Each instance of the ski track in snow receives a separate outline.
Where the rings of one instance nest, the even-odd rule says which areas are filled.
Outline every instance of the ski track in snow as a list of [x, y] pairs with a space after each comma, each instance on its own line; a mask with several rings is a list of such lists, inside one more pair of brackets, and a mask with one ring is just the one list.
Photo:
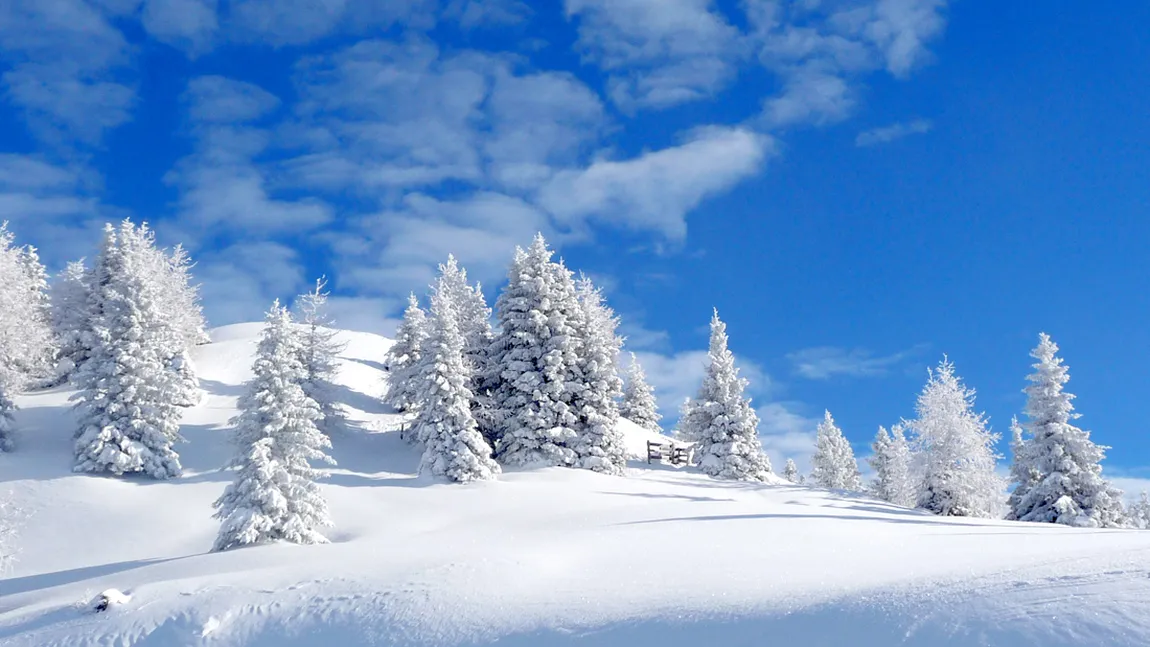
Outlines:
[[[18, 451], [0, 457], [0, 488], [20, 509], [17, 561], [0, 582], [0, 645], [32, 647], [102, 645], [249, 645], [257, 647], [352, 645], [764, 645], [1150, 645], [1150, 533], [1078, 529], [969, 519], [943, 519], [853, 495], [777, 483], [758, 485], [714, 481], [691, 471], [632, 462], [629, 478], [614, 478], [577, 470], [510, 471], [494, 482], [451, 486], [415, 476], [418, 454], [393, 433], [402, 420], [377, 402], [384, 386], [380, 363], [389, 342], [372, 334], [344, 333], [348, 346], [341, 369], [342, 399], [349, 407], [354, 427], [333, 436], [335, 467], [323, 485], [336, 524], [328, 546], [273, 545], [209, 555], [218, 526], [210, 506], [232, 476], [217, 469], [232, 454], [226, 427], [247, 376], [260, 325], [219, 328], [194, 357], [208, 397], [183, 420], [188, 443], [178, 447], [188, 474], [168, 483], [71, 475], [69, 391], [58, 389], [22, 397]], [[130, 597], [98, 615], [87, 606], [95, 595], [112, 587]], [[631, 453], [638, 458], [652, 434], [624, 421]]]

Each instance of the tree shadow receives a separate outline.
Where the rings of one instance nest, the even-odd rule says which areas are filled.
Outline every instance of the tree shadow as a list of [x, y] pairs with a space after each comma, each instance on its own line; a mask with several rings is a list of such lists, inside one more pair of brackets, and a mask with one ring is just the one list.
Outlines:
[[670, 494], [665, 494], [634, 492], [625, 492], [599, 491], [598, 494], [632, 497], [650, 499], [660, 499], [679, 500], [695, 502], [735, 502], [737, 499], [729, 498], [721, 498], [702, 496], [697, 496]]
[[346, 357], [341, 357], [340, 359], [345, 361], [357, 363], [385, 373], [389, 371], [388, 370], [385, 364], [381, 362], [366, 359]]
[[73, 584], [87, 580], [118, 574], [154, 565], [187, 559], [198, 555], [186, 555], [179, 557], [145, 559], [97, 565], [7, 579], [0, 583], [0, 595], [12, 595]]
[[376, 398], [354, 390], [345, 385], [333, 385], [332, 392], [334, 401], [365, 413], [378, 415], [397, 413], [393, 408]]
[[870, 521], [899, 524], [947, 526], [950, 527], [960, 526], [986, 528], [984, 523], [968, 523], [952, 521], [955, 517], [944, 518], [940, 517], [934, 517], [918, 519], [903, 519], [869, 516], [834, 515], [830, 514], [799, 514], [759, 513], [757, 514], [718, 515], [709, 515], [690, 517], [672, 517], [666, 518], [626, 522], [615, 525], [644, 525], [666, 523], [731, 521], [769, 519], [823, 519], [849, 521]]
[[242, 396], [245, 390], [245, 385], [242, 384], [238, 385], [228, 384], [218, 381], [200, 378], [199, 383], [201, 389], [212, 395], [230, 397], [238, 397]]

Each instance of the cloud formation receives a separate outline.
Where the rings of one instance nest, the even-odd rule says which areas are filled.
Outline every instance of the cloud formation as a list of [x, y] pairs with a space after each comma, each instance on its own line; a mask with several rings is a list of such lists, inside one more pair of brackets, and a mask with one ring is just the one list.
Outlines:
[[912, 135], [929, 133], [934, 124], [928, 119], [916, 119], [908, 122], [897, 122], [887, 126], [875, 128], [860, 132], [855, 139], [856, 146], [866, 147], [889, 143]]

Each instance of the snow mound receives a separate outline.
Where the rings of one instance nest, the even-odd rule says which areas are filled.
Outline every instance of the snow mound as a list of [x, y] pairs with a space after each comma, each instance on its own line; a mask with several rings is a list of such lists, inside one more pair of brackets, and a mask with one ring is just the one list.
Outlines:
[[[646, 441], [668, 439], [623, 420], [630, 461], [627, 478], [559, 468], [510, 471], [494, 481], [453, 486], [416, 475], [420, 455], [395, 434], [404, 419], [377, 400], [387, 378], [381, 362], [390, 340], [363, 333], [341, 333], [348, 346], [340, 365], [340, 395], [352, 425], [332, 437], [337, 463], [322, 486], [335, 522], [328, 546], [273, 545], [208, 554], [218, 528], [211, 506], [232, 476], [218, 469], [231, 455], [226, 428], [249, 370], [260, 325], [219, 328], [194, 355], [206, 398], [184, 414], [180, 454], [188, 473], [167, 483], [71, 474], [72, 421], [65, 388], [22, 396], [17, 452], [0, 455], [0, 495], [23, 513], [13, 540], [18, 559], [0, 582], [0, 643], [7, 647], [98, 645], [212, 645], [261, 647], [351, 645], [631, 646], [805, 644], [861, 647], [963, 645], [1150, 645], [1150, 532], [1096, 530], [933, 516], [856, 496], [785, 484], [779, 479], [765, 485], [716, 481], [687, 468], [645, 464]], [[117, 613], [80, 613], [93, 591], [131, 592]]]

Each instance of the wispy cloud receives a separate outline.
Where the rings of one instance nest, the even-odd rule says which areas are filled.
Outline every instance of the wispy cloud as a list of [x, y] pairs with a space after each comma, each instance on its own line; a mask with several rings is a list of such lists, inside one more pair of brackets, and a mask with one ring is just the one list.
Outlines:
[[711, 97], [734, 77], [742, 36], [715, 7], [711, 0], [565, 0], [567, 16], [578, 20], [579, 46], [588, 60], [596, 62], [609, 73], [609, 93], [614, 102], [626, 111], [647, 107], [660, 108]]
[[889, 143], [912, 135], [929, 133], [932, 129], [934, 124], [931, 120], [919, 118], [908, 122], [897, 122], [887, 126], [874, 128], [860, 132], [855, 139], [856, 146], [866, 147]]
[[921, 349], [920, 347], [884, 356], [877, 356], [868, 350], [859, 348], [853, 349], [825, 346], [805, 349], [788, 354], [787, 359], [791, 361], [795, 373], [807, 379], [824, 380], [837, 376], [860, 377], [868, 377], [885, 375], [895, 366]]

